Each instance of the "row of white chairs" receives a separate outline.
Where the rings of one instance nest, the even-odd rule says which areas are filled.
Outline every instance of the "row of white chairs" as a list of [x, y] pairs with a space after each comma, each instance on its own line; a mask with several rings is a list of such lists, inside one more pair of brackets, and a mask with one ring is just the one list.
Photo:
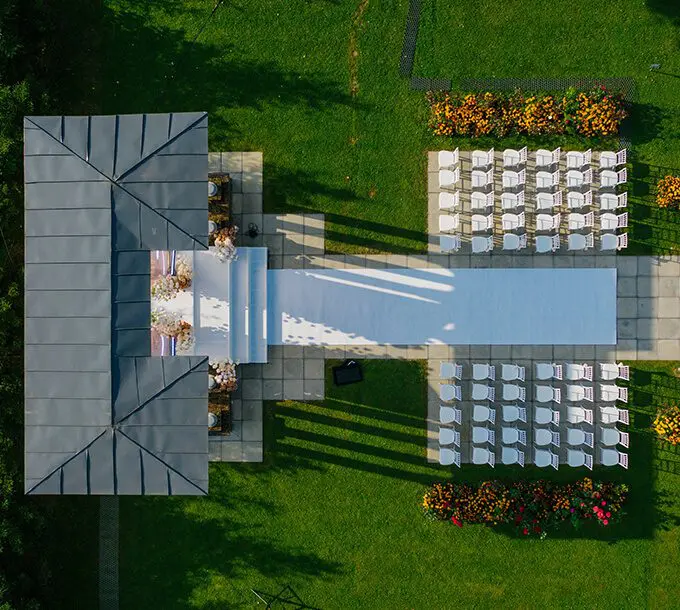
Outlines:
[[[614, 425], [618, 423], [630, 424], [629, 410], [607, 405], [599, 407], [599, 424]], [[571, 406], [566, 409], [565, 415], [568, 423], [575, 424], [587, 423], [592, 425], [594, 421], [594, 410], [575, 406]], [[559, 425], [560, 419], [560, 411], [548, 407], [536, 406], [534, 410], [534, 423], [541, 425]], [[516, 405], [501, 405], [502, 422], [507, 423], [513, 423], [518, 422], [527, 423], [527, 408]], [[462, 409], [441, 404], [439, 415], [441, 424], [462, 424]], [[495, 424], [497, 409], [483, 405], [473, 405], [472, 421], [488, 421]]]
[[[619, 194], [609, 193], [600, 193], [598, 197], [599, 208], [602, 212], [627, 208], [628, 193], [624, 192]], [[536, 194], [535, 203], [537, 210], [551, 210], [562, 205], [563, 201], [563, 190], [554, 193], [540, 192]], [[486, 193], [474, 190], [470, 195], [470, 208], [474, 211], [485, 211], [494, 207], [495, 195], [493, 191]], [[568, 191], [566, 199], [568, 209], [580, 209], [593, 206], [593, 190], [585, 192]], [[505, 192], [501, 193], [501, 210], [506, 211], [525, 207], [525, 195], [523, 190], [517, 193]], [[457, 210], [460, 206], [460, 190], [452, 192], [443, 191], [439, 193], [438, 205], [440, 210]]]
[[[599, 159], [599, 168], [604, 169], [609, 169], [627, 164], [627, 150], [623, 148], [617, 152], [611, 151], [601, 151]], [[518, 150], [506, 148], [503, 152], [503, 167], [517, 167], [528, 162], [529, 153], [526, 146]], [[566, 151], [566, 166], [570, 169], [580, 169], [590, 165], [592, 161], [592, 148], [584, 152], [576, 151]], [[541, 149], [537, 150], [535, 155], [536, 167], [549, 167], [559, 163], [561, 155], [561, 147], [552, 151]], [[439, 169], [452, 169], [460, 164], [460, 151], [457, 147], [454, 151], [443, 150], [438, 152], [438, 161]], [[489, 151], [474, 150], [471, 155], [472, 168], [492, 166], [494, 163], [495, 151], [493, 147]]]
[[[600, 448], [600, 463], [604, 466], [619, 466], [628, 469], [628, 455], [615, 449], [607, 448]], [[567, 465], [571, 467], [585, 467], [592, 470], [593, 466], [593, 455], [580, 449], [567, 449]], [[534, 464], [539, 467], [552, 467], [557, 470], [559, 466], [559, 456], [548, 449], [534, 448]], [[501, 464], [525, 466], [525, 452], [514, 447], [503, 446], [501, 450]], [[482, 447], [472, 447], [471, 464], [495, 466], [495, 451]], [[459, 467], [461, 466], [461, 455], [459, 451], [445, 447], [440, 447], [439, 458], [440, 464], [446, 466], [454, 464]]]
[[[598, 216], [600, 231], [615, 231], [619, 229], [628, 227], [628, 213], [626, 212], [617, 215], [607, 211]], [[568, 230], [579, 230], [595, 227], [595, 212], [589, 212], [585, 214], [572, 212], [567, 215]], [[526, 227], [526, 216], [523, 211], [518, 214], [507, 212], [501, 215], [501, 225], [503, 231], [513, 231]], [[553, 215], [547, 214], [537, 214], [535, 218], [536, 230], [546, 231], [559, 230], [562, 218], [562, 214], [558, 213]], [[486, 232], [494, 229], [494, 214], [485, 215], [479, 214], [472, 214], [471, 219], [472, 232]], [[439, 215], [439, 232], [444, 233], [449, 233], [459, 229], [461, 221], [460, 213]]]
[[[535, 377], [539, 380], [564, 380], [575, 381], [582, 380], [593, 381], [594, 366], [586, 363], [567, 362], [563, 365], [549, 362], [535, 362]], [[621, 363], [599, 362], [599, 375], [601, 380], [608, 381], [617, 379], [630, 380], [630, 367]], [[526, 368], [513, 363], [501, 363], [501, 380], [506, 381], [525, 380]], [[486, 363], [472, 363], [472, 379], [477, 381], [489, 379], [496, 380], [496, 366]], [[464, 370], [463, 365], [455, 362], [444, 361], [440, 363], [440, 379], [462, 379]]]
[[[620, 445], [629, 449], [630, 438], [629, 433], [623, 432], [614, 427], [599, 426], [598, 446], [610, 447]], [[580, 427], [566, 427], [566, 444], [571, 447], [584, 446], [591, 448], [595, 447], [595, 434], [584, 430]], [[561, 444], [561, 434], [549, 427], [533, 427], [533, 444], [539, 447], [554, 446], [559, 448]], [[501, 426], [501, 440], [503, 445], [527, 445], [527, 432], [516, 426]], [[488, 444], [492, 446], [496, 444], [496, 431], [488, 427], [472, 425], [472, 444]], [[460, 447], [461, 441], [461, 432], [455, 428], [440, 427], [438, 434], [440, 446], [453, 445]], [[485, 423], [485, 420], [472, 420], [477, 423]]]
[[[602, 169], [599, 174], [599, 188], [614, 188], [627, 182], [627, 168], [619, 170]], [[566, 188], [580, 188], [593, 184], [593, 172], [589, 169], [583, 171], [573, 169], [566, 171]], [[553, 172], [537, 171], [535, 177], [535, 184], [537, 189], [551, 189], [560, 185], [561, 179], [560, 169]], [[438, 176], [440, 189], [456, 189], [463, 178], [459, 167], [452, 170], [439, 170]], [[526, 170], [515, 171], [509, 170], [504, 170], [501, 177], [503, 188], [516, 188], [526, 186]], [[471, 188], [485, 188], [494, 185], [495, 178], [493, 169], [487, 170], [471, 170]]]
[[[578, 384], [568, 384], [565, 389], [565, 399], [571, 402], [595, 402], [594, 387]], [[628, 389], [617, 385], [599, 383], [599, 400], [605, 402], [628, 402]], [[562, 403], [562, 389], [557, 387], [539, 384], [534, 384], [535, 392], [535, 400], [540, 403], [554, 402], [558, 404]], [[517, 384], [502, 383], [502, 400], [526, 402], [526, 388]], [[496, 398], [496, 389], [491, 385], [472, 382], [471, 400], [487, 400], [493, 402]], [[454, 400], [463, 401], [461, 385], [444, 383], [440, 385], [440, 399], [445, 402], [450, 402]]]
[[[599, 240], [600, 251], [618, 251], [628, 247], [628, 233], [617, 234], [611, 233], [602, 233]], [[567, 235], [567, 251], [585, 251], [595, 248], [595, 236], [592, 232], [588, 234], [574, 233]], [[536, 253], [555, 253], [560, 249], [561, 243], [560, 234], [552, 235], [538, 235], [534, 239]], [[529, 239], [527, 234], [517, 234], [509, 232], [503, 234], [502, 251], [517, 251], [527, 248]], [[461, 234], [448, 234], [442, 233], [438, 235], [441, 253], [452, 253], [459, 252], [463, 243]], [[494, 236], [472, 236], [470, 241], [472, 254], [478, 254], [491, 253], [494, 248]]]

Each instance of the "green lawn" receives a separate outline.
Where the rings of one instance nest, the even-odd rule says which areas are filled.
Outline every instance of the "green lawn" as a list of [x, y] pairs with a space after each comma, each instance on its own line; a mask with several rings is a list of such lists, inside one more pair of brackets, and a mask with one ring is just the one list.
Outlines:
[[[680, 396], [680, 381], [667, 375], [664, 363], [634, 370], [632, 443], [629, 472], [618, 469], [596, 470], [595, 475], [629, 482], [632, 496], [626, 521], [612, 530], [588, 529], [577, 534], [568, 529], [542, 541], [521, 539], [482, 527], [455, 528], [423, 519], [418, 505], [426, 485], [452, 471], [425, 463], [425, 384], [422, 362], [364, 361], [365, 383], [338, 389], [327, 380], [327, 399], [322, 403], [268, 403], [265, 413], [265, 464], [220, 464], [210, 466], [210, 497], [197, 499], [123, 498], [121, 506], [121, 603], [124, 608], [193, 608], [251, 607], [250, 587], [269, 592], [290, 583], [308, 605], [324, 608], [353, 608], [536, 607], [607, 607], [616, 608], [671, 607], [680, 596], [677, 574], [680, 567], [680, 456], [656, 443], [647, 431], [652, 405], [661, 395]], [[586, 473], [565, 468], [554, 474], [533, 468], [492, 470], [466, 466], [452, 475], [469, 480], [493, 476], [575, 478]], [[399, 379], [399, 383], [384, 384], [385, 379]]]
[[[265, 156], [265, 211], [325, 212], [327, 248], [335, 252], [414, 252], [426, 250], [426, 151], [446, 147], [450, 141], [427, 134], [427, 110], [423, 93], [409, 89], [408, 80], [399, 77], [397, 71], [408, 1], [394, 0], [384, 3], [318, 0], [252, 0], [245, 5], [225, 2], [205, 25], [215, 0], [107, 0], [104, 19], [101, 96], [103, 112], [206, 110], [210, 113], [210, 150], [262, 150]], [[653, 177], [680, 166], [680, 116], [676, 109], [680, 93], [680, 15], [649, 8], [653, 0], [625, 0], [598, 8], [586, 0], [571, 0], [510, 2], [435, 0], [424, 3], [414, 71], [416, 75], [453, 77], [454, 87], [463, 77], [506, 76], [548, 76], [635, 77], [639, 95], [632, 120], [635, 163], [632, 169], [631, 252], [671, 251], [680, 237], [680, 225], [673, 216], [659, 215], [648, 197]], [[520, 145], [525, 139], [499, 141], [455, 141], [462, 147]], [[545, 139], [526, 142], [534, 147], [558, 144], [576, 148], [599, 143]], [[649, 73], [650, 63], [662, 63], [662, 72]]]

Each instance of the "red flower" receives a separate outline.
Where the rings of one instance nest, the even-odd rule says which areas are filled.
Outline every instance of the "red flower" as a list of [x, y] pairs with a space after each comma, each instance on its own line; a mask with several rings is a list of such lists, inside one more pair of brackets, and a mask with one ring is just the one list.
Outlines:
[[604, 526], [608, 525], [608, 520], [606, 519], [605, 518], [602, 522]]
[[606, 504], [606, 501], [603, 500], [601, 503], [602, 506], [606, 506], [607, 502]]
[[524, 528], [522, 532], [524, 536], [525, 535], [528, 535], [529, 531], [527, 528]]
[[608, 518], [611, 517], [611, 513], [610, 512], [606, 512], [605, 516]]

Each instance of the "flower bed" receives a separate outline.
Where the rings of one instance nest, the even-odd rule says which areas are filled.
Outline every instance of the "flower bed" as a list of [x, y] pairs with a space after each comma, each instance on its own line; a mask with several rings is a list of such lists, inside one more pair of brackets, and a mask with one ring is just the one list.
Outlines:
[[235, 241], [238, 228], [235, 224], [219, 229], [209, 235], [209, 245], [215, 246], [215, 252], [220, 261], [224, 262], [229, 261], [233, 261], [237, 258]]
[[659, 410], [653, 424], [653, 428], [659, 437], [671, 444], [676, 445], [680, 445], [680, 407], [676, 406], [670, 406]]
[[234, 392], [237, 388], [236, 364], [226, 360], [209, 360], [209, 390], [217, 392]]
[[628, 489], [624, 484], [605, 482], [595, 482], [587, 477], [574, 483], [565, 484], [546, 481], [515, 481], [511, 482], [487, 481], [478, 484], [456, 483], [435, 483], [425, 493], [422, 506], [426, 516], [435, 520], [447, 521], [459, 527], [465, 524], [485, 524], [490, 526], [513, 525], [521, 535], [546, 535], [546, 531], [569, 521], [576, 529], [586, 522], [596, 522], [601, 526], [606, 527], [619, 521], [624, 514], [622, 507], [626, 500]]
[[157, 300], [169, 300], [175, 296], [179, 291], [184, 290], [190, 287], [192, 279], [192, 269], [190, 261], [184, 256], [177, 254], [175, 256], [175, 271], [174, 275], [170, 273], [170, 269], [165, 270], [163, 274], [153, 279], [151, 286], [151, 296]]
[[663, 208], [678, 209], [680, 206], [680, 177], [669, 175], [661, 179], [657, 184], [656, 200], [659, 207]]
[[434, 135], [474, 137], [488, 136], [501, 137], [509, 135], [556, 135], [569, 134], [590, 137], [606, 137], [616, 135], [628, 113], [621, 95], [608, 92], [603, 86], [589, 91], [581, 91], [571, 88], [562, 95], [541, 94], [537, 95], [528, 95], [518, 90], [511, 94], [488, 92], [482, 93], [454, 94], [438, 92], [428, 92], [427, 97], [430, 106], [429, 126]]

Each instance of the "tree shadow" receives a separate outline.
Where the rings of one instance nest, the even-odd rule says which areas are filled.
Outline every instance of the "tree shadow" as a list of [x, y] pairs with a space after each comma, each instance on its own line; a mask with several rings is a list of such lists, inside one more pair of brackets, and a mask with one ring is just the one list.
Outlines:
[[630, 116], [627, 120], [626, 128], [632, 144], [635, 145], [646, 143], [656, 139], [661, 136], [662, 131], [667, 138], [666, 128], [664, 128], [665, 122], [669, 114], [659, 107], [648, 103], [643, 103], [635, 102], [631, 104], [630, 112]]
[[[218, 477], [211, 477], [210, 497], [197, 499], [169, 498], [121, 498], [121, 550], [121, 603], [121, 607], [145, 607], [186, 608], [198, 589], [211, 588], [211, 598], [200, 607], [217, 609], [226, 607], [224, 597], [228, 593], [229, 607], [236, 607], [231, 602], [235, 596], [240, 597], [244, 607], [252, 607], [252, 598], [244, 582], [255, 586], [279, 581], [300, 583], [310, 579], [323, 579], [343, 573], [344, 569], [340, 563], [324, 559], [299, 547], [283, 547], [267, 533], [267, 516], [277, 507], [269, 502], [252, 503], [255, 499], [242, 489], [235, 489], [228, 478], [220, 483]], [[232, 584], [229, 592], [213, 583], [240, 582], [239, 590]]]
[[[106, 54], [103, 95], [105, 113], [150, 112], [175, 112], [204, 110], [210, 112], [210, 120], [220, 138], [214, 145], [224, 147], [236, 133], [218, 110], [230, 108], [249, 108], [261, 110], [264, 104], [304, 106], [311, 111], [331, 111], [338, 106], [357, 106], [357, 102], [337, 83], [320, 76], [315, 77], [293, 70], [284, 70], [273, 61], [259, 62], [237, 56], [235, 45], [207, 42], [205, 36], [193, 41], [184, 29], [173, 29], [150, 19], [144, 3], [134, 0], [119, 0], [114, 8], [105, 7], [102, 34], [102, 46]], [[184, 4], [169, 4], [163, 11], [181, 11], [191, 23], [202, 22], [207, 13], [186, 8]]]
[[680, 25], [680, 4], [673, 0], [646, 0], [647, 7], [650, 10], [672, 20], [675, 25]]

